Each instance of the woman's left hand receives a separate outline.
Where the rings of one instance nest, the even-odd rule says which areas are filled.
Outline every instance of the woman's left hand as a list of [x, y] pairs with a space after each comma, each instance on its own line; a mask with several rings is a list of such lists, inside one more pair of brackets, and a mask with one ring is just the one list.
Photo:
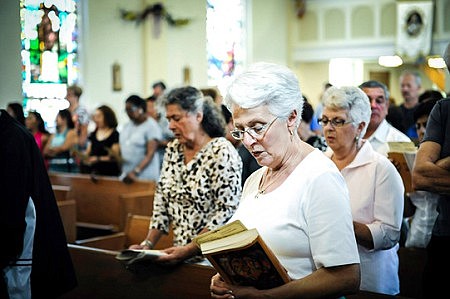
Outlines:
[[211, 296], [212, 298], [221, 299], [234, 299], [235, 297], [229, 285], [224, 281], [220, 275], [221, 274], [217, 274], [212, 277], [211, 282], [210, 288]]

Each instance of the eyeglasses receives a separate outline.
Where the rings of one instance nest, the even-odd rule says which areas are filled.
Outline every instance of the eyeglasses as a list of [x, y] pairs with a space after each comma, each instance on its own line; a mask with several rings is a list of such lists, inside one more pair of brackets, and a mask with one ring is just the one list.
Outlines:
[[322, 118], [318, 120], [319, 125], [320, 125], [323, 127], [325, 127], [329, 122], [333, 128], [337, 128], [342, 127], [347, 124], [353, 123], [353, 121], [347, 121], [343, 119], [335, 118], [331, 119], [331, 120], [325, 117], [322, 117]]
[[423, 123], [417, 122], [415, 125], [417, 130], [421, 130], [420, 129], [422, 126], [425, 130], [426, 128], [426, 126], [427, 122], [421, 122]]
[[272, 124], [279, 118], [277, 117], [270, 122], [263, 125], [256, 126], [254, 127], [246, 128], [243, 130], [233, 129], [235, 130], [230, 131], [231, 136], [235, 139], [238, 140], [243, 140], [244, 138], [244, 133], [248, 133], [252, 138], [259, 140], [263, 138], [265, 134], [269, 129]]

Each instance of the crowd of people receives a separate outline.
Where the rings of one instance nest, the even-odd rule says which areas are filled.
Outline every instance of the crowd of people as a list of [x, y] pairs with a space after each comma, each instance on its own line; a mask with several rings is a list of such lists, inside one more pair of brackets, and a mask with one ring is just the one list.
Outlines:
[[[229, 284], [218, 274], [212, 277], [210, 288], [212, 298], [279, 298], [301, 296], [312, 298], [345, 296], [360, 290], [391, 295], [400, 294], [398, 248], [402, 246], [428, 249], [428, 257], [424, 285], [426, 294], [440, 294], [445, 292], [445, 279], [437, 269], [445, 269], [450, 263], [448, 255], [450, 233], [449, 220], [450, 168], [449, 121], [450, 103], [440, 92], [428, 90], [420, 93], [421, 81], [417, 73], [405, 70], [399, 80], [404, 101], [399, 107], [391, 103], [387, 86], [381, 82], [370, 80], [359, 85], [338, 87], [327, 83], [320, 100], [320, 115], [316, 113], [302, 92], [296, 75], [287, 67], [271, 63], [260, 62], [252, 65], [233, 80], [224, 97], [190, 86], [175, 88], [167, 92], [165, 84], [159, 81], [153, 85], [154, 94], [147, 99], [132, 94], [123, 103], [129, 120], [118, 132], [118, 122], [114, 110], [105, 105], [99, 106], [91, 116], [96, 128], [88, 133], [89, 114], [79, 102], [82, 91], [78, 86], [68, 86], [67, 93], [69, 108], [57, 112], [55, 133], [48, 132], [39, 113], [30, 110], [25, 118], [21, 105], [13, 102], [0, 112], [0, 133], [6, 134], [2, 126], [6, 125], [23, 134], [25, 126], [34, 138], [37, 152], [42, 156], [42, 167], [52, 171], [78, 172], [119, 177], [126, 183], [143, 179], [157, 181], [151, 224], [141, 243], [130, 245], [131, 249], [152, 249], [159, 239], [172, 228], [174, 233], [173, 247], [164, 249], [166, 254], [155, 259], [155, 263], [168, 264], [204, 260], [194, 240], [196, 236], [238, 219], [248, 228], [255, 228], [283, 265], [292, 281], [278, 287], [264, 290]], [[412, 172], [413, 192], [406, 192], [398, 166], [388, 158], [389, 142], [415, 142], [420, 145]], [[35, 228], [42, 227], [33, 213], [39, 212], [39, 193], [20, 194], [22, 209]], [[444, 55], [447, 66], [450, 70], [450, 43]], [[395, 123], [388, 116], [396, 111], [403, 117]], [[8, 290], [8, 285], [0, 285], [0, 293]], [[21, 245], [13, 253], [21, 253]], [[4, 138], [13, 138], [9, 132]], [[6, 262], [2, 255], [2, 268]]]

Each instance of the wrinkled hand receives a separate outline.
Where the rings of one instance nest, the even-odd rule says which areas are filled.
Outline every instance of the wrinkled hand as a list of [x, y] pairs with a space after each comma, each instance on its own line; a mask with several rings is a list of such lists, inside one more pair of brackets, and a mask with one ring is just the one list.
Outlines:
[[187, 246], [178, 246], [176, 247], [172, 247], [162, 250], [164, 252], [168, 254], [164, 256], [160, 256], [156, 259], [153, 261], [156, 263], [164, 265], [174, 265], [180, 263], [194, 255], [192, 253]]
[[212, 277], [210, 287], [211, 297], [215, 299], [245, 299], [262, 298], [260, 291], [253, 287], [247, 287], [227, 284], [220, 275], [221, 274], [217, 274]]
[[220, 275], [221, 274], [217, 274], [212, 277], [211, 282], [210, 289], [211, 293], [211, 297], [217, 299], [234, 299], [235, 297], [231, 288], [222, 278]]

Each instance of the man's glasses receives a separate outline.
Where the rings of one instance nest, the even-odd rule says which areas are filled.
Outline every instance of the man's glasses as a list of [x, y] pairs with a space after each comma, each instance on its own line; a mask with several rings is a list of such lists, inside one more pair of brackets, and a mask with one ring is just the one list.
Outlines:
[[248, 128], [246, 128], [243, 130], [233, 129], [235, 130], [230, 131], [231, 136], [235, 139], [238, 140], [243, 140], [244, 138], [244, 134], [247, 133], [253, 138], [259, 140], [263, 138], [265, 134], [273, 123], [279, 118], [277, 117], [270, 122], [263, 125], [256, 126]]
[[354, 122], [352, 121], [347, 121], [343, 119], [335, 118], [331, 119], [331, 120], [325, 117], [322, 117], [322, 118], [318, 120], [319, 125], [320, 125], [323, 127], [325, 127], [329, 122], [333, 128], [337, 128], [342, 127], [347, 124], [352, 123]]

